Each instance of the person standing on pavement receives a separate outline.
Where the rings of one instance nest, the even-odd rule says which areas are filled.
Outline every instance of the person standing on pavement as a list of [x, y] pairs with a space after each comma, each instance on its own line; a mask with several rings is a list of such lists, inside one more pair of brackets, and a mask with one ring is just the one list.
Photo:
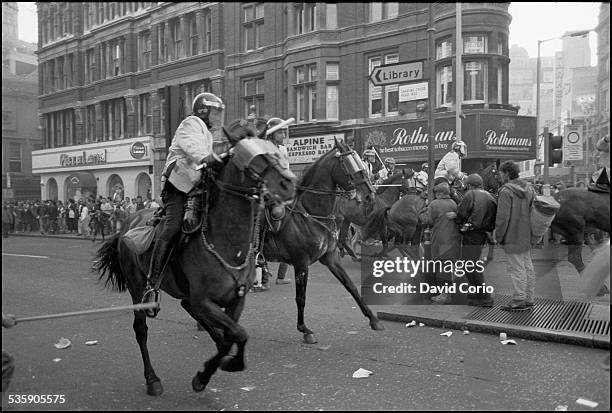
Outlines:
[[[483, 178], [478, 174], [474, 173], [467, 177], [468, 190], [458, 206], [455, 220], [463, 234], [462, 241], [461, 259], [464, 263], [469, 262], [476, 263], [480, 258], [484, 246], [488, 238], [488, 232], [494, 231], [497, 211], [497, 202], [491, 194], [483, 189]], [[489, 293], [468, 294], [468, 306], [493, 307], [493, 299]], [[484, 284], [484, 274], [479, 268], [485, 268], [478, 266], [470, 266], [465, 271], [469, 285], [478, 287]]]
[[506, 311], [522, 311], [531, 309], [533, 305], [535, 286], [535, 274], [531, 254], [531, 246], [530, 209], [535, 196], [533, 189], [525, 182], [519, 179], [519, 166], [513, 161], [506, 161], [500, 165], [499, 170], [504, 184], [499, 191], [495, 230], [496, 242], [502, 246], [507, 258], [507, 272], [510, 276], [514, 287], [513, 301], [500, 309]]
[[6, 202], [4, 202], [2, 206], [2, 235], [4, 238], [8, 238], [10, 230], [10, 211]]
[[85, 203], [82, 198], [79, 201], [78, 224], [79, 222], [78, 229], [78, 236], [82, 236], [86, 237], [89, 233], [89, 220], [90, 222], [89, 213], [89, 208]]
[[[443, 263], [447, 260], [455, 261], [460, 256], [461, 236], [454, 220], [457, 212], [457, 205], [450, 197], [450, 189], [448, 183], [442, 182], [432, 188], [435, 198], [420, 214], [420, 219], [423, 224], [432, 227], [431, 252], [432, 260], [441, 261], [442, 268], [446, 267]], [[454, 274], [442, 271], [436, 272], [436, 286], [444, 286], [446, 282], [453, 281]], [[446, 293], [442, 293], [431, 298], [433, 304], [448, 304], [452, 301], [450, 295]]]
[[136, 199], [136, 211], [138, 211], [144, 209], [145, 209], [145, 205], [142, 199], [142, 196], [138, 195]]

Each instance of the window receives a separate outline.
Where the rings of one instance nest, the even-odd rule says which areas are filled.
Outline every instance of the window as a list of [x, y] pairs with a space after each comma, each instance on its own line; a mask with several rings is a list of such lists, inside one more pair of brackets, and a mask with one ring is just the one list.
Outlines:
[[505, 38], [504, 34], [500, 33], [498, 33], [497, 46], [497, 54], [504, 55], [504, 50], [506, 49], [505, 42]]
[[122, 74], [122, 67], [121, 63], [123, 54], [121, 49], [122, 49], [122, 41], [118, 41], [112, 45], [112, 66], [113, 76], [116, 76]]
[[166, 43], [165, 38], [165, 33], [166, 29], [164, 24], [160, 24], [158, 27], [158, 63], [161, 63], [166, 61], [167, 60], [168, 52]]
[[327, 85], [327, 89], [326, 94], [327, 94], [326, 105], [326, 116], [328, 120], [338, 120], [338, 85]]
[[66, 84], [66, 78], [67, 74], [65, 71], [64, 57], [61, 57], [57, 59], [57, 89], [60, 90], [64, 89]]
[[296, 9], [296, 28], [297, 34], [301, 34], [310, 32], [314, 31], [318, 29], [316, 7], [316, 3], [299, 3], [295, 5]]
[[453, 55], [453, 50], [452, 41], [449, 37], [448, 39], [443, 40], [438, 43], [436, 49], [436, 59], [441, 59], [445, 58], [450, 57]]
[[176, 19], [173, 23], [171, 27], [172, 27], [172, 38], [174, 49], [174, 53], [175, 59], [179, 59], [185, 57], [183, 41], [182, 40], [180, 20]]
[[196, 56], [199, 52], [198, 47], [199, 37], [197, 29], [197, 22], [196, 15], [192, 14], [189, 19], [190, 25], [189, 23], [190, 31], [190, 56]]
[[65, 145], [74, 145], [74, 122], [73, 109], [68, 110], [63, 112], [64, 116], [63, 115], [64, 121]]
[[257, 78], [244, 79], [243, 84], [243, 91], [244, 113], [244, 117], [247, 118], [250, 112], [250, 107], [255, 105], [255, 110], [256, 116], [263, 116], [265, 111], [264, 104], [264, 80], [262, 76]]
[[[399, 104], [399, 89], [397, 84], [382, 86], [373, 86], [368, 80], [369, 88], [369, 117], [373, 118], [382, 116], [397, 115]], [[396, 53], [383, 56], [377, 56], [369, 59], [369, 74], [375, 68], [383, 64], [393, 64], [399, 62], [399, 55]]]
[[91, 83], [95, 81], [95, 71], [96, 67], [95, 60], [95, 51], [93, 48], [86, 51], [86, 83]]
[[140, 69], [143, 70], [149, 69], [151, 64], [151, 36], [149, 31], [141, 32], [140, 41], [140, 50], [141, 50], [140, 54], [142, 58], [139, 62]]
[[464, 103], [483, 103], [485, 98], [485, 87], [487, 64], [483, 61], [466, 61], [463, 66], [464, 68]]
[[140, 115], [139, 124], [139, 135], [147, 135], [152, 133], [152, 115], [150, 98], [150, 94], [142, 94], [139, 98], [139, 117]]
[[78, 61], [76, 57], [76, 53], [74, 53], [70, 55], [70, 75], [69, 77], [70, 85], [68, 86], [73, 87], [77, 85], [78, 64]]
[[244, 42], [244, 50], [247, 51], [254, 50], [263, 46], [264, 3], [259, 3], [243, 7], [243, 20]]
[[372, 22], [381, 21], [379, 20], [394, 18], [398, 16], [398, 12], [399, 2], [373, 2], [369, 4], [369, 21]]
[[96, 142], [97, 140], [95, 130], [96, 132], [96, 127], [95, 106], [91, 105], [87, 106], [86, 113], [86, 124], [87, 122], [86, 131], [87, 131], [86, 142]]
[[448, 106], [452, 105], [454, 96], [453, 95], [453, 72], [451, 64], [446, 66], [442, 66], [437, 69], [437, 86], [436, 90], [437, 96], [437, 106]]
[[107, 58], [108, 50], [108, 43], [104, 43], [100, 45], [100, 79], [105, 79], [107, 76], [107, 66], [108, 56]]
[[208, 10], [208, 9], [204, 11], [204, 37], [205, 35], [204, 44], [204, 52], [208, 52], [212, 50], [212, 46], [211, 29], [212, 22], [210, 10]]
[[337, 4], [333, 3], [326, 3], [326, 28], [329, 29], [334, 29], [338, 28], [337, 13]]
[[22, 173], [21, 158], [22, 160], [21, 153], [21, 144], [17, 143], [8, 143], [8, 161], [9, 165], [8, 172]]
[[465, 35], [463, 38], [464, 50], [463, 54], [468, 54], [487, 53], [487, 48], [486, 41], [487, 39], [485, 35]]
[[296, 68], [296, 104], [297, 120], [298, 122], [303, 121], [309, 122], [317, 119], [317, 90], [318, 72], [316, 64], [312, 64]]

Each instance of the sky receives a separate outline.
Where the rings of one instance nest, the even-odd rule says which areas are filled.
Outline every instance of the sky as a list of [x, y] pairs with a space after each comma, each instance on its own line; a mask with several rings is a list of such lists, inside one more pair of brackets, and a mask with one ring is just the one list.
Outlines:
[[[562, 36], [566, 31], [594, 29], [597, 24], [600, 3], [590, 2], [510, 2], [509, 12], [512, 16], [512, 21], [510, 27], [509, 46], [516, 44], [527, 49], [529, 57], [537, 57], [537, 41]], [[36, 6], [34, 2], [18, 2], [19, 8], [19, 38], [25, 41], [37, 42]], [[541, 56], [554, 56], [555, 51], [561, 51], [561, 40], [552, 40], [541, 44]], [[591, 32], [590, 37], [592, 60], [591, 65], [596, 65], [596, 35]]]

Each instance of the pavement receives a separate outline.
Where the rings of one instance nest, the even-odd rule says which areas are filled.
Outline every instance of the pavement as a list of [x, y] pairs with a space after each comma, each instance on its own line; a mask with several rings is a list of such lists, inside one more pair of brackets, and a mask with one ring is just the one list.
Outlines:
[[[580, 275], [567, 260], [567, 247], [562, 245], [557, 248], [550, 246], [544, 249], [533, 249], [533, 259], [536, 275], [535, 303], [536, 310], [518, 313], [503, 312], [498, 308], [511, 300], [513, 289], [511, 281], [506, 272], [506, 258], [501, 248], [495, 248], [495, 259], [485, 267], [485, 283], [494, 287], [495, 307], [485, 309], [466, 305], [466, 296], [459, 294], [455, 295], [450, 305], [432, 305], [421, 295], [411, 302], [406, 302], [390, 305], [373, 305], [368, 301], [372, 309], [381, 320], [409, 323], [416, 322], [418, 328], [419, 323], [432, 327], [495, 334], [505, 333], [510, 338], [549, 341], [597, 348], [610, 349], [610, 295], [588, 299], [581, 294]], [[81, 239], [86, 242], [91, 242], [90, 238], [69, 234], [14, 233], [9, 236], [70, 239]], [[343, 259], [343, 264], [355, 283], [360, 281], [354, 275], [362, 272], [363, 264], [352, 262], [348, 256]], [[582, 328], [569, 327], [560, 317], [570, 318]], [[586, 246], [582, 253], [586, 265], [590, 260], [591, 250]], [[539, 325], [544, 318], [553, 319], [553, 323], [544, 328]], [[389, 253], [390, 258], [402, 257], [398, 250], [394, 250]], [[599, 331], [591, 332], [593, 325], [598, 326]], [[610, 288], [609, 277], [605, 284]]]

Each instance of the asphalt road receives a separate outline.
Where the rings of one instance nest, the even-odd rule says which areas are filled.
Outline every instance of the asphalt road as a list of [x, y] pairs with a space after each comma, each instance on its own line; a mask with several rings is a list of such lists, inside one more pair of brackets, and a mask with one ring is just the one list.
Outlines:
[[[473, 333], [466, 336], [455, 330], [451, 337], [439, 336], [444, 330], [428, 327], [406, 329], [403, 324], [385, 322], [386, 331], [372, 331], [350, 296], [325, 268], [317, 264], [311, 267], [306, 306], [306, 323], [316, 333], [319, 343], [306, 345], [297, 331], [293, 284], [272, 287], [268, 292], [249, 294], [241, 322], [251, 337], [247, 345], [247, 370], [238, 373], [217, 372], [204, 392], [196, 394], [191, 388], [191, 379], [205, 360], [214, 354], [215, 346], [205, 332], [197, 331], [195, 322], [182, 309], [177, 301], [163, 294], [161, 315], [149, 322], [149, 348], [153, 364], [165, 390], [160, 397], [146, 396], [141, 356], [133, 334], [131, 313], [114, 313], [24, 323], [2, 331], [3, 347], [16, 358], [16, 370], [8, 391], [3, 395], [2, 410], [448, 410], [552, 410], [565, 405], [570, 410], [610, 410], [610, 375], [599, 366], [607, 351], [553, 343], [517, 340], [518, 346], [501, 345], [497, 336]], [[2, 310], [23, 317], [131, 304], [129, 294], [106, 291], [89, 270], [93, 253], [100, 244], [77, 240], [11, 237], [2, 241]], [[64, 395], [64, 403], [44, 404], [15, 402], [19, 395]], [[345, 258], [344, 262], [355, 283], [359, 284], [359, 265]], [[350, 377], [359, 367], [372, 371], [372, 376], [359, 379]], [[63, 336], [73, 343], [66, 350], [53, 347]], [[594, 409], [575, 403], [580, 397], [600, 404]], [[85, 345], [88, 340], [98, 340], [96, 346]]]

